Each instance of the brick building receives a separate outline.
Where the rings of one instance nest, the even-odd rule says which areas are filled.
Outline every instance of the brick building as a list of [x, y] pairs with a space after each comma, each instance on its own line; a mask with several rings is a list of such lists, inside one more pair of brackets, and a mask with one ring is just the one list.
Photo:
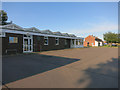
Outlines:
[[97, 37], [93, 36], [94, 35], [91, 35], [87, 36], [84, 40], [84, 44], [85, 48], [87, 46], [103, 46], [103, 41]]

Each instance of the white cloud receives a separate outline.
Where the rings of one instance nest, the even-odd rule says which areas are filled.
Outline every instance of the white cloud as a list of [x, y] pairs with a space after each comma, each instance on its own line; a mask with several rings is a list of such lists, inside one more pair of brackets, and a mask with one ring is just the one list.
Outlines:
[[77, 29], [78, 30], [75, 29], [71, 31], [78, 34], [79, 32], [80, 34], [83, 33], [91, 33], [93, 32], [96, 33], [94, 32], [98, 33], [102, 32], [115, 31], [115, 30], [118, 31], [118, 25], [116, 24], [104, 23], [98, 24], [100, 23], [96, 24], [98, 23], [94, 24], [90, 23], [92, 24], [89, 26], [86, 25], [87, 28]]
[[85, 37], [92, 34], [102, 39], [103, 39], [103, 33], [111, 31], [109, 32], [117, 32], [118, 30], [118, 25], [113, 23], [105, 22], [103, 23], [88, 23], [87, 22], [86, 27], [78, 29], [75, 29], [71, 30], [71, 33], [74, 33], [75, 35]]

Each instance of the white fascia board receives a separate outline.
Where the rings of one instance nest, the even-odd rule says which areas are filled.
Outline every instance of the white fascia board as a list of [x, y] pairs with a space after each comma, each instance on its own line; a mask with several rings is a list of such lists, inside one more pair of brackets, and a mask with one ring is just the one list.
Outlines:
[[63, 36], [51, 35], [43, 34], [39, 33], [27, 32], [15, 30], [11, 30], [5, 29], [4, 30], [0, 29], [1, 30], [7, 33], [11, 33], [20, 34], [25, 34], [30, 33], [28, 34], [33, 35], [44, 36], [53, 37], [57, 37], [62, 38], [75, 39], [82, 39], [79, 37], [67, 37]]
[[84, 41], [84, 38], [80, 37], [72, 37], [72, 39], [83, 39]]

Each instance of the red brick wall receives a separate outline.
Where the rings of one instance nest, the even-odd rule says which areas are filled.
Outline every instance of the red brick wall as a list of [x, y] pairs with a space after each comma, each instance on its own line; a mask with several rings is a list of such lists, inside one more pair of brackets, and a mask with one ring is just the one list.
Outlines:
[[89, 46], [92, 46], [92, 42], [94, 46], [95, 44], [95, 37], [91, 35], [89, 35], [89, 36], [85, 38], [84, 45], [85, 46], [87, 46], [87, 42], [89, 42]]

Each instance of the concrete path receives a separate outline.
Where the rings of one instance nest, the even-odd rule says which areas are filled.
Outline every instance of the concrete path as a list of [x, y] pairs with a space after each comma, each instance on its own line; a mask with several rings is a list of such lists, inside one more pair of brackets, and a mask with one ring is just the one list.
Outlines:
[[[12, 88], [117, 88], [118, 86], [118, 48], [85, 48], [83, 49], [71, 49], [61, 50], [49, 51], [40, 53], [36, 53], [39, 55], [39, 54], [41, 55], [52, 56], [52, 57], [48, 57], [49, 59], [47, 60], [51, 60], [55, 59], [57, 60], [56, 58], [51, 58], [54, 56], [59, 58], [59, 60], [63, 60], [64, 57], [66, 61], [70, 59], [75, 61], [58, 66], [60, 67], [51, 68], [51, 69], [41, 73], [37, 73], [33, 75], [26, 77], [16, 81], [11, 82], [6, 84], [7, 87]], [[29, 62], [29, 59], [27, 62], [31, 63], [32, 65], [32, 61]], [[61, 62], [56, 62], [58, 63], [53, 63], [56, 64], [56, 65]], [[18, 68], [20, 68], [23, 66], [21, 65], [19, 66], [22, 66]], [[37, 56], [37, 60], [39, 57]], [[37, 64], [38, 63], [34, 64], [37, 65]], [[32, 57], [35, 58], [36, 58], [36, 57]], [[46, 63], [45, 65], [47, 65]], [[14, 56], [13, 57], [14, 59]], [[10, 60], [9, 61], [10, 63]], [[19, 62], [18, 63], [19, 65]]]

